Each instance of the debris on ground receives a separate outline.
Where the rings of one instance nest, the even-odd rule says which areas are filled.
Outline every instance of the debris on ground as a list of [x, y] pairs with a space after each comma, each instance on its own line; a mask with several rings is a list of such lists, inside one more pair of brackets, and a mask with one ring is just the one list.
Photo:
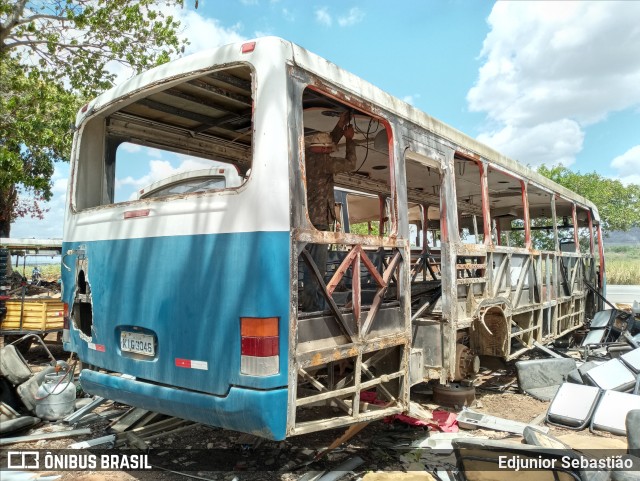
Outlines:
[[[640, 455], [640, 349], [631, 342], [640, 332], [640, 322], [623, 309], [594, 316], [590, 327], [597, 335], [586, 329], [575, 342], [562, 342], [529, 351], [517, 361], [499, 362], [481, 368], [475, 379], [453, 383], [443, 389], [434, 383], [412, 387], [412, 401], [404, 414], [390, 416], [382, 422], [363, 423], [344, 429], [313, 433], [275, 442], [250, 434], [235, 433], [86, 395], [76, 383], [75, 365], [60, 358], [65, 356], [58, 346], [54, 357], [45, 345], [36, 344], [28, 351], [27, 362], [14, 345], [4, 346], [0, 369], [3, 392], [0, 407], [0, 442], [4, 447], [90, 450], [107, 449], [113, 452], [146, 452], [159, 471], [135, 477], [142, 480], [169, 479], [186, 472], [195, 478], [222, 481], [249, 479], [280, 479], [286, 481], [384, 480], [388, 479], [473, 481], [480, 478], [476, 469], [494, 466], [503, 453], [546, 461], [565, 455], [573, 460], [595, 448], [639, 461], [633, 454]], [[57, 420], [35, 415], [44, 396], [69, 396], [73, 388], [72, 412], [56, 413]], [[385, 406], [384, 397], [372, 390], [360, 397], [362, 402]], [[574, 479], [610, 479], [586, 477], [584, 468], [564, 472]], [[125, 473], [115, 473], [114, 481], [134, 480]], [[489, 478], [512, 480], [513, 470], [500, 476]], [[62, 474], [62, 481], [71, 481], [78, 473]], [[273, 474], [252, 478], [251, 473]], [[16, 427], [10, 434], [5, 427]]]

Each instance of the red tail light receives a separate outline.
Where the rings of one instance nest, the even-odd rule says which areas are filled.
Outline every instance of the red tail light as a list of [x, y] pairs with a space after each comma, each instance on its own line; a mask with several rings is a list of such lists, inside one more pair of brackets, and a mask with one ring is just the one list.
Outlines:
[[246, 375], [261, 376], [275, 375], [279, 372], [279, 318], [241, 318], [240, 332], [241, 336], [241, 373]]

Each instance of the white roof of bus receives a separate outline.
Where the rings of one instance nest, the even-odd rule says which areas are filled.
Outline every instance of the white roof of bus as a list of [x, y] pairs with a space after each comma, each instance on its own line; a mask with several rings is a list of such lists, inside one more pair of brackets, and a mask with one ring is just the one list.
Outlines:
[[210, 70], [212, 66], [222, 63], [228, 64], [233, 62], [250, 61], [252, 56], [262, 54], [267, 50], [274, 63], [279, 55], [281, 62], [291, 62], [329, 81], [342, 89], [381, 107], [449, 141], [466, 153], [489, 161], [521, 177], [560, 194], [566, 198], [592, 208], [598, 218], [596, 206], [587, 199], [552, 181], [523, 165], [505, 156], [450, 126], [434, 118], [351, 73], [342, 69], [335, 64], [292, 43], [276, 37], [255, 38], [256, 46], [253, 53], [241, 54], [241, 45], [247, 42], [234, 43], [210, 50], [206, 50], [156, 67], [134, 77], [102, 94], [88, 104], [77, 116], [76, 125], [105, 108], [117, 108], [120, 101], [133, 101], [139, 92], [146, 96], [150, 87], [165, 88], [168, 81], [178, 81], [182, 76]]

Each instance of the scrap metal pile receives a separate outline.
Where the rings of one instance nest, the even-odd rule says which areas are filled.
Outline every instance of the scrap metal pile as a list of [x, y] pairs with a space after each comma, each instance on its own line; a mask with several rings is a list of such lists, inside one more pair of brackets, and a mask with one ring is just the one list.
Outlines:
[[[421, 402], [411, 402], [406, 413], [386, 418], [384, 423], [355, 424], [329, 443], [331, 433], [317, 433], [275, 442], [244, 434], [235, 440], [237, 434], [137, 408], [119, 405], [100, 397], [77, 399], [73, 365], [54, 360], [34, 374], [13, 344], [3, 348], [0, 366], [2, 389], [0, 445], [20, 446], [63, 438], [65, 449], [127, 449], [147, 453], [154, 468], [178, 474], [198, 470], [200, 479], [214, 479], [207, 471], [234, 471], [242, 480], [242, 471], [272, 471], [273, 477], [311, 481], [334, 481], [340, 479], [384, 480], [422, 472], [419, 479], [463, 481], [559, 479], [593, 481], [640, 479], [640, 315], [637, 306], [627, 312], [618, 309], [599, 312], [575, 338], [583, 337], [577, 346], [561, 341], [546, 347], [538, 344], [528, 358], [493, 369], [482, 368], [475, 383], [452, 384], [445, 393], [436, 385], [415, 385], [414, 392]], [[383, 403], [372, 391], [361, 400], [373, 404]], [[508, 407], [499, 411], [492, 410], [491, 398]], [[195, 432], [188, 445], [181, 437]], [[528, 406], [537, 406], [537, 411], [526, 412]], [[179, 449], [171, 439], [181, 439]]]

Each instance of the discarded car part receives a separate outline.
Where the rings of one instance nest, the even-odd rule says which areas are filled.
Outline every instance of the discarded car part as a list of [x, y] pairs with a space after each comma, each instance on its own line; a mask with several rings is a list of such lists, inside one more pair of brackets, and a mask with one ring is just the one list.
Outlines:
[[[512, 433], [522, 435], [525, 427], [529, 426], [529, 424], [521, 422], [506, 419], [481, 413], [466, 408], [457, 416], [458, 424], [461, 428], [470, 429], [484, 428]], [[543, 432], [547, 432], [549, 428], [537, 426], [536, 428]]]
[[574, 359], [560, 358], [553, 358], [551, 359], [539, 359], [516, 362], [516, 366], [518, 382], [521, 391], [539, 400], [546, 401], [550, 401], [555, 395], [561, 384], [566, 380], [569, 373], [576, 369], [576, 363]]
[[26, 428], [33, 426], [41, 422], [40, 418], [29, 416], [20, 416], [15, 418], [2, 421], [0, 424], [0, 434], [4, 435], [7, 434], [25, 429]]
[[107, 402], [107, 399], [97, 396], [89, 403], [63, 419], [64, 422], [68, 424], [74, 424], [78, 422], [81, 418], [95, 409], [106, 402]]
[[[576, 453], [570, 450], [547, 449], [529, 445], [511, 442], [490, 440], [458, 439], [452, 441], [458, 467], [464, 474], [465, 481], [511, 481], [515, 479], [523, 481], [582, 481], [578, 472], [564, 468], [562, 462], [563, 456], [577, 457]], [[500, 462], [505, 459], [518, 459], [521, 467], [536, 466], [543, 468], [529, 471], [525, 469], [517, 471], [513, 468], [505, 469], [500, 469]]]
[[596, 387], [570, 383], [563, 383], [548, 408], [546, 422], [552, 424], [576, 430], [584, 429], [590, 421], [599, 399], [601, 395], [601, 391]]
[[585, 373], [585, 377], [589, 383], [598, 387], [604, 390], [611, 390], [624, 392], [633, 389], [636, 380], [636, 376], [625, 365], [620, 359], [612, 359], [592, 369]]
[[597, 429], [607, 431], [619, 435], [627, 435], [625, 423], [627, 415], [631, 410], [640, 410], [640, 396], [626, 393], [608, 390], [604, 393], [599, 402], [595, 410], [591, 423], [591, 429]]
[[449, 451], [453, 450], [452, 441], [456, 439], [473, 437], [475, 439], [489, 439], [485, 436], [475, 436], [469, 433], [461, 432], [456, 433], [438, 432], [433, 433], [429, 433], [429, 435], [423, 439], [416, 441], [411, 444], [411, 448], [428, 448], [436, 450]]
[[582, 348], [591, 345], [598, 345], [603, 343], [608, 334], [608, 329], [593, 329], [588, 332], [585, 336], [581, 344]]
[[75, 409], [76, 387], [73, 381], [73, 371], [69, 370], [70, 371], [46, 374], [44, 381], [37, 390], [35, 413], [40, 418], [52, 421], [56, 421], [72, 414]]
[[628, 367], [637, 375], [640, 371], [640, 347], [630, 352], [622, 355], [620, 359], [621, 359], [624, 364]]
[[621, 337], [623, 337], [625, 341], [626, 341], [632, 346], [635, 348], [640, 348], [640, 334], [633, 336], [627, 331], [626, 331], [622, 333]]
[[16, 392], [28, 410], [34, 412], [36, 407], [36, 398], [38, 389], [45, 379], [45, 376], [54, 372], [56, 367], [48, 366], [41, 371], [36, 373], [28, 380], [16, 387]]
[[354, 470], [361, 465], [364, 464], [364, 460], [358, 456], [356, 456], [345, 461], [339, 465], [333, 470], [325, 474], [317, 480], [320, 481], [337, 481], [341, 478]]
[[458, 343], [456, 346], [456, 353], [454, 381], [460, 381], [468, 377], [471, 377], [479, 372], [480, 364], [480, 359], [473, 351], [466, 346]]
[[536, 427], [528, 426], [523, 431], [523, 437], [526, 443], [529, 444], [545, 448], [554, 449], [569, 449], [571, 448], [558, 439], [548, 433], [544, 433]]
[[623, 355], [630, 352], [634, 349], [631, 345], [624, 343], [625, 344], [616, 343], [614, 344], [607, 344], [607, 351], [609, 355], [612, 359], [620, 358]]
[[569, 356], [561, 354], [550, 348], [546, 346], [544, 346], [537, 341], [536, 340], [533, 344], [536, 348], [554, 358], [566, 358]]
[[[571, 447], [548, 433], [543, 433], [535, 428], [527, 427], [524, 431], [523, 436], [527, 444], [538, 446], [545, 449], [567, 450], [572, 453]], [[594, 471], [582, 469], [580, 471], [580, 479], [583, 481], [609, 481], [610, 477], [609, 473], [606, 471]]]
[[104, 444], [111, 445], [115, 442], [116, 435], [108, 435], [89, 440], [75, 443], [69, 445], [67, 449], [86, 449], [92, 447], [99, 446]]
[[587, 361], [574, 370], [570, 372], [567, 376], [567, 381], [578, 384], [585, 384], [585, 374], [590, 370], [604, 363], [601, 361]]
[[16, 417], [20, 416], [20, 414], [8, 404], [4, 403], [5, 402], [0, 402], [0, 421], [4, 421], [10, 419], [16, 418]]
[[27, 381], [31, 377], [32, 372], [21, 353], [17, 349], [14, 345], [10, 344], [0, 349], [0, 375], [4, 376], [10, 382], [15, 386]]
[[444, 406], [455, 407], [471, 406], [475, 400], [475, 395], [476, 391], [474, 386], [464, 386], [459, 383], [451, 383], [447, 385], [435, 385], [433, 388], [433, 399], [434, 403]]
[[590, 329], [594, 329], [603, 328], [609, 327], [612, 323], [616, 316], [616, 309], [612, 309], [600, 311], [595, 313], [589, 325]]
[[627, 435], [628, 449], [630, 454], [640, 457], [640, 410], [635, 409], [628, 411], [625, 423]]
[[14, 345], [26, 339], [31, 338], [32, 343], [34, 341], [38, 342], [47, 354], [51, 361], [51, 365], [59, 364], [65, 361], [57, 361], [55, 357], [54, 357], [44, 341], [41, 336], [32, 333], [27, 335], [13, 342]]
[[91, 429], [87, 428], [83, 428], [81, 429], [76, 429], [65, 431], [59, 431], [46, 433], [42, 433], [10, 438], [0, 438], [0, 445], [3, 445], [43, 440], [57, 439], [91, 434]]

